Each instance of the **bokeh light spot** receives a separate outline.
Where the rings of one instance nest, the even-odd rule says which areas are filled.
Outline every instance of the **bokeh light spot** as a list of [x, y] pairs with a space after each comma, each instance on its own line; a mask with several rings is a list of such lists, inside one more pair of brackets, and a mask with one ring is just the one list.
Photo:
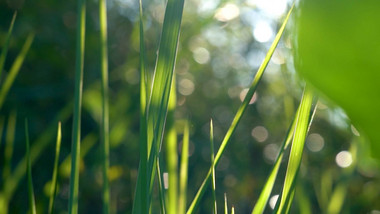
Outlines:
[[272, 196], [269, 201], [269, 204], [272, 210], [274, 209], [276, 204], [279, 197], [279, 195], [277, 194], [273, 196]]
[[263, 43], [267, 42], [273, 38], [274, 34], [273, 30], [269, 24], [268, 22], [264, 21], [259, 21], [255, 26], [253, 32], [254, 37], [258, 42]]
[[229, 21], [239, 16], [240, 15], [240, 11], [238, 7], [234, 4], [230, 3], [228, 3], [223, 6], [223, 7], [218, 9], [214, 17], [218, 20], [224, 22]]
[[262, 126], [258, 126], [254, 128], [251, 133], [252, 136], [256, 141], [261, 143], [267, 140], [268, 136], [268, 132], [266, 128]]
[[178, 89], [179, 93], [185, 96], [190, 95], [193, 93], [195, 87], [193, 82], [191, 80], [187, 79], [182, 79], [179, 83], [179, 87]]
[[306, 141], [306, 145], [309, 150], [313, 152], [318, 152], [322, 150], [324, 146], [324, 139], [320, 134], [314, 133], [308, 136]]
[[351, 165], [353, 161], [351, 153], [347, 151], [343, 151], [339, 152], [336, 156], [336, 162], [338, 166], [342, 168], [346, 168], [350, 166]]

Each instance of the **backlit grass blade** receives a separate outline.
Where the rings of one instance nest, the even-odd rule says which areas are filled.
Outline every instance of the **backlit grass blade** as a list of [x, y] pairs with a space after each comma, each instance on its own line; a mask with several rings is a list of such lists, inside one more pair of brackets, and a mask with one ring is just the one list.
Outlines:
[[15, 11], [9, 28], [8, 31], [5, 41], [4, 46], [2, 49], [2, 51], [0, 57], [0, 79], [1, 79], [3, 68], [4, 70], [4, 66], [8, 49], [9, 44], [12, 33], [15, 20], [17, 15], [17, 11]]
[[148, 212], [148, 207], [147, 203], [148, 199], [148, 186], [147, 171], [148, 173], [147, 164], [148, 159], [147, 130], [147, 118], [146, 116], [147, 108], [146, 108], [149, 95], [148, 93], [149, 91], [147, 87], [147, 74], [145, 68], [146, 61], [144, 39], [143, 14], [142, 2], [143, 1], [139, 0], [139, 13], [140, 47], [140, 56], [139, 60], [140, 70], [140, 138], [139, 142], [140, 154], [140, 158], [138, 174], [133, 204], [132, 213], [136, 214]]
[[80, 136], [81, 114], [82, 95], [83, 79], [84, 56], [85, 38], [85, 24], [86, 4], [86, 0], [78, 0], [77, 17], [77, 23], [76, 46], [76, 57], [75, 74], [74, 109], [73, 119], [72, 136], [72, 145], [71, 149], [72, 159], [71, 175], [70, 182], [69, 205], [68, 209], [70, 214], [77, 214], [78, 210], [78, 200], [79, 178], [80, 151]]
[[56, 150], [54, 163], [53, 174], [52, 178], [50, 194], [49, 203], [49, 208], [48, 213], [51, 214], [53, 213], [54, 204], [57, 191], [57, 181], [58, 167], [59, 155], [60, 151], [62, 134], [61, 133], [61, 122], [59, 122], [58, 125], [57, 137], [56, 142]]
[[32, 32], [27, 38], [21, 50], [21, 51], [17, 57], [14, 61], [4, 82], [0, 90], [0, 109], [1, 109], [4, 103], [6, 97], [14, 81], [17, 76], [25, 58], [32, 43], [34, 38], [34, 34]]
[[228, 194], [224, 193], [224, 213], [227, 214], [228, 214], [228, 206], [227, 199], [227, 195]]
[[[162, 141], [162, 137], [164, 132], [166, 118], [168, 107], [171, 86], [174, 74], [174, 68], [176, 59], [180, 28], [181, 24], [184, 1], [182, 0], [168, 0], [164, 17], [163, 26], [154, 75], [152, 84], [152, 92], [149, 101], [148, 107], [147, 124], [148, 160], [148, 176], [149, 188], [148, 192], [149, 196], [152, 196], [155, 172], [154, 168], [156, 164], [157, 157], [159, 153]], [[148, 204], [150, 204], [150, 197], [148, 198]]]
[[28, 193], [29, 209], [32, 214], [36, 214], [36, 207], [35, 203], [33, 186], [32, 177], [31, 165], [30, 154], [29, 131], [28, 133], [28, 122], [26, 118], [25, 121], [25, 128], [26, 144], [26, 148], [27, 166], [27, 171], [28, 189]]
[[[168, 175], [169, 183], [169, 187], [167, 193], [167, 214], [177, 214], [178, 210], [177, 211], [178, 201], [178, 163], [177, 158], [178, 160], [177, 143], [177, 133], [175, 127], [175, 120], [174, 116], [176, 104], [176, 89], [175, 84], [172, 84], [171, 89], [169, 101], [168, 112], [167, 116], [165, 140], [166, 146], [166, 156]], [[175, 82], [175, 76], [173, 76], [173, 82]]]
[[305, 86], [305, 90], [302, 98], [300, 106], [299, 115], [296, 123], [292, 145], [290, 153], [289, 161], [286, 174], [282, 192], [281, 197], [280, 203], [278, 208], [277, 213], [286, 213], [291, 203], [293, 198], [296, 178], [298, 173], [301, 162], [305, 140], [308, 129], [308, 126], [310, 118], [310, 112], [313, 100], [313, 93], [309, 87], [310, 86]]
[[[158, 184], [159, 184], [158, 188], [159, 192], [159, 197], [161, 212], [162, 214], [166, 214], [166, 206], [164, 188], [164, 182], [161, 175], [160, 162], [158, 157], [156, 162], [157, 166], [156, 165], [157, 172]], [[150, 209], [152, 209], [152, 206], [150, 206]], [[152, 212], [152, 211], [153, 210], [149, 211]]]
[[186, 210], [187, 191], [188, 173], [188, 163], [189, 143], [189, 128], [188, 121], [186, 121], [185, 124], [183, 138], [182, 148], [181, 153], [180, 174], [179, 188], [178, 211], [179, 214], [184, 214]]
[[231, 209], [231, 214], [235, 214], [235, 209], [233, 205]]
[[108, 71], [107, 36], [107, 13], [106, 0], [99, 0], [99, 12], [100, 34], [100, 52], [101, 66], [102, 104], [102, 116], [101, 139], [103, 150], [103, 213], [108, 214], [110, 211], [110, 202], [109, 181], [108, 177], [109, 161], [109, 109], [108, 86]]
[[217, 205], [215, 189], [216, 189], [215, 178], [215, 170], [214, 145], [213, 127], [213, 123], [211, 119], [210, 121], [210, 145], [211, 157], [212, 175], [212, 189], [213, 207], [213, 213], [216, 214], [217, 214]]
[[3, 175], [3, 179], [6, 180], [9, 176], [11, 173], [11, 165], [13, 154], [14, 145], [15, 131], [16, 125], [17, 113], [14, 111], [13, 110], [8, 119], [7, 129], [6, 133], [5, 146]]
[[[294, 4], [289, 11], [270, 48], [269, 49], [265, 58], [258, 70], [248, 91], [247, 94], [239, 108], [225, 136], [217, 153], [215, 157], [215, 166], [217, 165], [229, 142], [231, 137], [234, 132], [254, 93], [261, 79], [265, 69], [268, 64], [281, 37], [283, 33], [292, 11], [294, 7]], [[187, 212], [189, 214], [194, 213], [203, 195], [206, 190], [206, 188], [210, 181], [211, 175], [211, 171], [210, 169], [201, 186], [196, 195]]]

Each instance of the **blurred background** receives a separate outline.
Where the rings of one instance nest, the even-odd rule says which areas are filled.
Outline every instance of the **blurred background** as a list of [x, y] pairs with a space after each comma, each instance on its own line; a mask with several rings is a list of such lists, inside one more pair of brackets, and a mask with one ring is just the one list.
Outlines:
[[[6, 185], [14, 185], [9, 201], [0, 201], [9, 205], [9, 213], [27, 213], [27, 188], [25, 174], [18, 172], [19, 164], [25, 153], [24, 118], [29, 120], [32, 155], [35, 159], [32, 171], [38, 213], [45, 213], [48, 206], [48, 195], [53, 167], [57, 122], [62, 120], [63, 136], [58, 177], [59, 187], [55, 208], [58, 213], [67, 213], [70, 169], [69, 157], [71, 146], [71, 133], [74, 86], [76, 16], [76, 1], [26, 0], [0, 0], [0, 46], [3, 46], [14, 11], [18, 11], [1, 83], [30, 32], [34, 32], [36, 37], [17, 78], [8, 95], [0, 113], [0, 122], [4, 128], [0, 148], [0, 157], [2, 193]], [[214, 120], [215, 147], [219, 146], [230, 124], [288, 9], [292, 1], [288, 0], [185, 0], [184, 12], [176, 67], [177, 83], [177, 107], [175, 115], [180, 147], [184, 122], [187, 118], [191, 124], [188, 201], [192, 200], [210, 166], [209, 119]], [[250, 213], [257, 199], [271, 169], [280, 145], [293, 118], [301, 97], [304, 84], [295, 73], [292, 55], [292, 45], [294, 20], [291, 20], [264, 74], [263, 79], [216, 170], [216, 192], [219, 205], [222, 210], [223, 194], [227, 194], [229, 206], [234, 205], [236, 213]], [[321, 96], [316, 114], [306, 142], [292, 213], [326, 213], [329, 206], [341, 213], [380, 213], [380, 179], [379, 169], [369, 157], [368, 147], [343, 111]], [[110, 103], [110, 160], [111, 208], [113, 213], [130, 213], [138, 168], [139, 108], [139, 49], [138, 0], [108, 0], [108, 36]], [[101, 111], [98, 5], [97, 0], [87, 0], [85, 65], [84, 70], [82, 125], [82, 135], [79, 213], [101, 213], [102, 198], [101, 147], [99, 140]], [[148, 69], [153, 72], [166, 2], [158, 0], [143, 1]], [[267, 211], [270, 213], [281, 190], [287, 161], [283, 162]], [[212, 213], [211, 194], [207, 191], [198, 213]], [[5, 162], [8, 155], [13, 153], [8, 170]], [[9, 142], [14, 144], [13, 151], [4, 149]], [[11, 176], [12, 182], [6, 180], [7, 176]]]

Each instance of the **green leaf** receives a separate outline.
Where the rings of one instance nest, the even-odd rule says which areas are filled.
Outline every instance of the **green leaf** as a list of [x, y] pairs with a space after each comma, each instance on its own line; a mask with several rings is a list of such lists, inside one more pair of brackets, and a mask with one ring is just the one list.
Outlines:
[[186, 210], [187, 191], [188, 173], [188, 166], [189, 146], [189, 128], [188, 121], [186, 121], [185, 124], [183, 137], [182, 150], [181, 154], [180, 173], [179, 187], [178, 212], [180, 214], [184, 214]]
[[[267, 53], [267, 54], [257, 72], [245, 97], [236, 114], [225, 136], [217, 153], [215, 157], [215, 165], [216, 167], [221, 157], [230, 141], [230, 139], [235, 130], [253, 95], [261, 79], [266, 67], [270, 60], [285, 29], [287, 23], [291, 14], [294, 4], [289, 11], [284, 21]], [[212, 169], [210, 169], [200, 188], [197, 193], [192, 202], [187, 212], [189, 214], [194, 213], [203, 195], [206, 190], [207, 185], [209, 184], [211, 177], [211, 173]]]
[[353, 123], [361, 132], [361, 136], [368, 137], [372, 150], [372, 155], [380, 160], [380, 134], [379, 130], [380, 112], [380, 102], [378, 98], [380, 93], [380, 86], [378, 82], [380, 78], [380, 28], [376, 27], [380, 18], [380, 3], [376, 0], [365, 0], [361, 1], [351, 0], [339, 1], [323, 0], [319, 1], [309, 0], [300, 1], [295, 26], [295, 39], [294, 43], [295, 51], [295, 63], [297, 72], [331, 101], [344, 109]]

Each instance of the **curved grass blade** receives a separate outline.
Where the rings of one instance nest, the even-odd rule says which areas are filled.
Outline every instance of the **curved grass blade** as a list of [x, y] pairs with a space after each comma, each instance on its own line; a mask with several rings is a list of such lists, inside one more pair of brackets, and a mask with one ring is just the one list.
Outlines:
[[29, 131], [28, 133], [28, 122], [26, 118], [25, 120], [25, 128], [26, 144], [26, 148], [27, 166], [27, 172], [28, 188], [28, 192], [29, 210], [30, 210], [32, 214], [36, 214], [36, 207], [35, 203], [33, 186], [32, 177], [31, 165], [30, 154]]
[[215, 178], [215, 166], [214, 149], [214, 144], [213, 127], [213, 123], [211, 118], [210, 123], [210, 145], [211, 157], [212, 175], [212, 189], [213, 205], [213, 213], [216, 214], [217, 214], [217, 205], [215, 189], [216, 189]]
[[4, 163], [3, 174], [3, 179], [6, 180], [9, 176], [11, 173], [11, 165], [13, 154], [14, 147], [15, 129], [16, 127], [17, 113], [14, 111], [13, 110], [8, 119], [8, 120], [5, 143]]
[[5, 41], [5, 43], [0, 56], [0, 79], [1, 79], [3, 68], [4, 70], [4, 66], [8, 50], [8, 48], [10, 40], [12, 33], [15, 20], [17, 15], [17, 11], [15, 11], [9, 28], [8, 31]]
[[17, 76], [23, 62], [33, 41], [34, 37], [34, 33], [31, 33], [27, 38], [21, 50], [21, 51], [13, 63], [11, 68], [1, 88], [0, 93], [0, 109], [1, 109], [7, 95], [14, 81]]
[[293, 199], [294, 195], [295, 183], [301, 162], [305, 140], [308, 129], [308, 126], [310, 118], [310, 112], [313, 100], [313, 94], [311, 90], [307, 84], [304, 92], [301, 102], [297, 120], [295, 128], [293, 140], [286, 174], [282, 192], [281, 197], [280, 203], [278, 208], [277, 213], [287, 213], [288, 209], [289, 209]]
[[103, 209], [103, 213], [108, 214], [110, 211], [110, 195], [108, 174], [109, 168], [109, 106], [108, 102], [109, 98], [108, 93], [108, 72], [107, 39], [107, 15], [106, 0], [99, 0], [99, 12], [100, 34], [100, 49], [101, 57], [100, 55], [101, 63], [102, 102], [102, 115], [101, 140], [103, 148]]
[[181, 155], [180, 172], [179, 191], [179, 195], [178, 204], [179, 202], [178, 209], [178, 213], [180, 214], [184, 214], [186, 210], [187, 191], [188, 173], [188, 163], [189, 143], [189, 128], [188, 121], [186, 121], [184, 129], [183, 140], [182, 150]]
[[[226, 147], [230, 141], [230, 139], [235, 130], [253, 95], [261, 79], [265, 69], [268, 64], [281, 37], [283, 33], [292, 11], [294, 7], [294, 3], [287, 15], [272, 44], [268, 51], [266, 56], [264, 60], [259, 68], [247, 93], [247, 94], [239, 108], [225, 136], [217, 153], [215, 157], [215, 166], [217, 165]], [[211, 171], [210, 169], [201, 186], [196, 195], [187, 212], [189, 214], [194, 213], [199, 203], [201, 198], [206, 190], [206, 188], [210, 181], [211, 175]]]
[[71, 150], [72, 156], [72, 162], [70, 183], [69, 206], [68, 208], [69, 214], [77, 214], [78, 210], [78, 200], [79, 178], [80, 147], [80, 134], [81, 114], [82, 94], [83, 76], [84, 58], [85, 36], [85, 24], [86, 4], [86, 0], [78, 0], [77, 30], [76, 41], [76, 54], [75, 77], [75, 87], [74, 108], [72, 134], [72, 146]]
[[55, 198], [57, 191], [57, 183], [58, 165], [59, 157], [61, 142], [62, 135], [61, 132], [61, 122], [59, 122], [58, 125], [57, 135], [56, 144], [56, 150], [54, 163], [53, 174], [52, 178], [50, 194], [49, 203], [49, 208], [48, 213], [51, 214], [53, 213], [54, 204], [55, 202]]

